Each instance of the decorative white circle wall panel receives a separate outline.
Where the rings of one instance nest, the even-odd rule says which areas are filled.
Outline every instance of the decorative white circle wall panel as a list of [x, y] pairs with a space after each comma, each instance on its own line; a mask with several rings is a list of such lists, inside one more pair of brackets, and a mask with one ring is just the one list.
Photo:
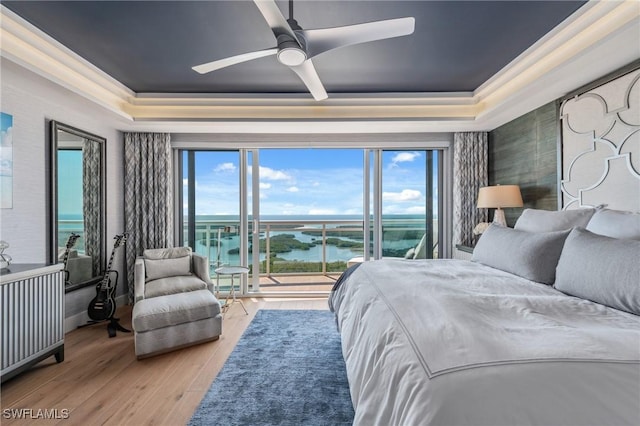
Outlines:
[[563, 209], [571, 209], [606, 204], [608, 208], [633, 211], [640, 211], [640, 69], [636, 69], [583, 93], [564, 101], [561, 106], [562, 170], [561, 188]]

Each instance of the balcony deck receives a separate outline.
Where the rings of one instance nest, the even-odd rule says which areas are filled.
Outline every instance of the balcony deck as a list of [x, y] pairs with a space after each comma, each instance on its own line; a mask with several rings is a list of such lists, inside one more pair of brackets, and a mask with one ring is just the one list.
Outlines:
[[320, 274], [284, 275], [260, 276], [260, 288], [262, 292], [276, 292], [280, 291], [287, 292], [330, 291], [340, 275], [339, 273], [332, 273], [324, 275]]

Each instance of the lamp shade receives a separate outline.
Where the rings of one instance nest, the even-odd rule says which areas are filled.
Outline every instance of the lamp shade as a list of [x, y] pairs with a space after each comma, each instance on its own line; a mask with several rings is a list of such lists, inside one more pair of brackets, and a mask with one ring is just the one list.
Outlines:
[[477, 204], [477, 208], [493, 208], [516, 207], [523, 207], [523, 202], [519, 186], [517, 185], [497, 185], [493, 186], [483, 187], [479, 189]]

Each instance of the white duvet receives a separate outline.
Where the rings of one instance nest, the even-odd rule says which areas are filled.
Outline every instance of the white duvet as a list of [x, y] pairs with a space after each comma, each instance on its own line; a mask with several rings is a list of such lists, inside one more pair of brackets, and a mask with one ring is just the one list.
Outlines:
[[330, 305], [336, 314], [356, 417], [354, 425], [598, 425], [640, 424], [640, 317], [563, 294], [546, 285], [534, 283], [507, 273], [472, 262], [453, 260], [385, 260], [363, 263], [330, 297]]

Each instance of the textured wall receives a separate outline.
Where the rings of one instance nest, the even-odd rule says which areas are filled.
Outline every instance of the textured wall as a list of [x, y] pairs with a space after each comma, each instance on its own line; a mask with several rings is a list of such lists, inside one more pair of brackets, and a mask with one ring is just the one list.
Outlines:
[[[489, 184], [515, 184], [520, 185], [525, 207], [552, 210], [558, 210], [558, 155], [557, 151], [558, 135], [558, 104], [554, 101], [520, 117], [494, 130], [489, 133]], [[507, 208], [505, 212], [508, 225], [513, 226], [523, 209], [515, 208]]]
[[[0, 239], [8, 241], [11, 247], [6, 251], [13, 257], [13, 263], [42, 263], [46, 262], [47, 240], [47, 214], [49, 207], [46, 188], [49, 173], [46, 167], [47, 133], [47, 120], [56, 120], [95, 134], [106, 137], [107, 173], [107, 255], [111, 252], [112, 236], [123, 231], [124, 222], [123, 217], [122, 183], [123, 169], [122, 161], [123, 151], [122, 134], [117, 130], [120, 118], [91, 102], [3, 58], [1, 65], [1, 111], [13, 116], [13, 158], [14, 170], [13, 193], [13, 208], [0, 209]], [[91, 286], [66, 294], [66, 316], [69, 317], [84, 311], [95, 294], [95, 288]], [[116, 260], [115, 268], [123, 271], [123, 256]], [[125, 288], [122, 281], [118, 283], [118, 294], [124, 292]]]

